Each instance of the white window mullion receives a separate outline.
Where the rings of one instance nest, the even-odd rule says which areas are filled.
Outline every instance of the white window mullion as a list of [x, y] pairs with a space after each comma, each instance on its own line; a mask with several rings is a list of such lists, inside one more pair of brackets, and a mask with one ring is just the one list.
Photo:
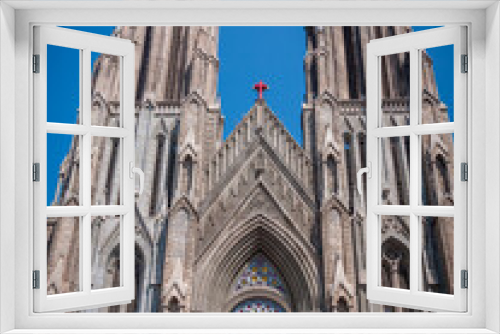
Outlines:
[[127, 213], [130, 212], [130, 208], [127, 207], [123, 205], [94, 205], [90, 207], [90, 211], [93, 216], [103, 216], [118, 215], [122, 215]]
[[91, 122], [91, 89], [90, 85], [91, 81], [91, 51], [88, 49], [84, 49], [82, 53], [81, 80], [82, 84], [80, 89], [81, 95], [81, 122], [87, 131], [83, 134], [81, 147], [82, 153], [82, 159], [80, 163], [82, 172], [81, 179], [81, 188], [83, 189], [82, 198], [83, 207], [89, 208], [91, 204], [91, 168], [92, 140], [91, 133], [87, 130]]
[[[419, 242], [420, 238], [418, 225], [419, 219], [413, 211], [410, 215], [410, 290], [413, 294], [418, 291], [419, 265], [420, 261]], [[420, 87], [419, 83], [420, 69], [419, 63], [420, 59], [418, 50], [412, 49], [410, 52], [410, 126], [415, 127], [418, 123], [418, 115], [420, 95]], [[410, 182], [409, 196], [410, 207], [414, 207], [418, 204], [420, 164], [418, 162], [419, 155], [415, 152], [419, 152], [419, 137], [414, 133], [410, 133]]]
[[388, 127], [383, 127], [375, 129], [373, 134], [378, 138], [397, 137], [409, 136], [411, 133], [415, 134], [422, 135], [454, 133], [455, 129], [455, 125], [453, 121], [448, 123], [423, 124], [419, 125], [400, 126]]
[[92, 103], [91, 90], [91, 75], [92, 71], [91, 56], [91, 50], [87, 48], [82, 50], [82, 55], [81, 78], [82, 86], [80, 90], [81, 92], [81, 104], [83, 111], [81, 124], [87, 127], [91, 125], [91, 107]]
[[[86, 266], [86, 263], [91, 261], [91, 255], [86, 254], [88, 251], [85, 246], [89, 236], [86, 226], [87, 222], [88, 211], [90, 203], [86, 201], [86, 193], [90, 190], [86, 188], [84, 175], [85, 169], [81, 167], [79, 169], [79, 176], [80, 184], [79, 189], [80, 207], [84, 210], [82, 215], [79, 215], [79, 244], [82, 249], [79, 253], [79, 279], [80, 285], [79, 290], [83, 293], [90, 294], [90, 288], [91, 282], [85, 270]], [[52, 132], [55, 133], [64, 133], [65, 130], [73, 130], [73, 133], [80, 135], [79, 140], [81, 144], [79, 154], [80, 167], [83, 165], [87, 156], [85, 150], [85, 139], [88, 134], [88, 128], [85, 117], [83, 112], [83, 119], [80, 120], [80, 124], [61, 124], [47, 123], [47, 131], [54, 130], [59, 130], [62, 132]], [[81, 109], [86, 103], [84, 85], [84, 71], [88, 55], [80, 49], [80, 54], [79, 58], [80, 62], [79, 71], [79, 105]]]
[[[422, 135], [439, 134], [454, 133], [455, 129], [455, 125], [453, 121], [448, 123], [444, 123], [424, 124], [412, 126], [412, 132], [415, 134]], [[416, 97], [420, 100], [421, 99], [420, 95]], [[420, 103], [422, 101], [418, 101], [420, 105]]]
[[453, 206], [429, 206], [419, 205], [415, 206], [405, 205], [377, 205], [373, 207], [372, 212], [378, 215], [397, 215], [410, 216], [412, 213], [418, 216], [443, 217], [455, 217], [455, 210]]
[[412, 131], [411, 126], [399, 126], [395, 127], [384, 127], [378, 128], [373, 130], [373, 135], [374, 135], [380, 138], [393, 137], [397, 137], [408, 136]]
[[75, 124], [55, 123], [47, 123], [46, 127], [46, 131], [49, 133], [58, 134], [79, 135], [83, 135], [87, 133], [88, 133], [88, 127], [80, 124]]
[[90, 214], [91, 196], [91, 163], [92, 139], [91, 134], [88, 129], [91, 123], [91, 51], [87, 48], [82, 50], [81, 55], [81, 86], [80, 90], [81, 102], [81, 122], [87, 131], [83, 136], [82, 145], [82, 159], [80, 163], [82, 174], [81, 182], [83, 206], [88, 210], [82, 220], [83, 224], [81, 230], [83, 233], [82, 243], [80, 247], [82, 248], [81, 254], [82, 260], [80, 269], [82, 273], [82, 291], [86, 294], [90, 294], [91, 290], [91, 281], [92, 283], [91, 270], [92, 242], [91, 237], [91, 224], [92, 218]]
[[[380, 97], [381, 85], [381, 61], [379, 57], [373, 55], [369, 47], [367, 50], [367, 71], [366, 75], [367, 89], [367, 126], [366, 142], [367, 162], [372, 165], [371, 178], [367, 178], [367, 220], [366, 225], [367, 237], [366, 241], [367, 249], [366, 255], [367, 281], [367, 297], [377, 295], [377, 289], [380, 284], [381, 265], [380, 262], [381, 255], [380, 244], [380, 216], [375, 212], [375, 208], [381, 205], [379, 196], [381, 188], [380, 174], [382, 162], [382, 156], [380, 153], [380, 139], [375, 135], [375, 131], [382, 122], [381, 101]], [[367, 83], [376, 83], [371, 85]]]
[[[418, 262], [418, 268], [421, 268], [422, 272], [420, 276], [419, 274], [417, 285], [417, 291], [424, 291], [424, 275], [426, 275], [426, 271], [424, 271], [423, 255], [423, 251], [422, 246], [419, 242], [418, 251], [419, 251]], [[423, 237], [424, 239], [424, 230], [422, 227], [421, 218], [419, 218], [418, 223], [417, 230], [420, 237], [419, 241], [420, 239], [421, 241]]]
[[411, 212], [411, 207], [408, 205], [377, 205], [373, 207], [373, 212], [377, 214], [378, 215], [400, 215], [409, 216]]
[[94, 216], [111, 215], [122, 215], [130, 212], [130, 209], [123, 205], [94, 205], [89, 207], [79, 206], [51, 206], [46, 208], [47, 217], [82, 217], [88, 213], [90, 213]]
[[455, 215], [455, 208], [452, 206], [431, 206], [417, 205], [419, 206], [414, 206], [411, 208], [412, 212], [413, 213], [421, 217], [425, 216], [432, 217], [454, 217]]
[[120, 58], [121, 70], [120, 77], [120, 81], [123, 85], [120, 98], [123, 102], [120, 104], [121, 110], [120, 114], [122, 126], [126, 134], [122, 141], [121, 149], [122, 155], [122, 173], [123, 175], [121, 189], [121, 202], [126, 209], [128, 213], [121, 216], [121, 256], [131, 260], [125, 261], [121, 273], [121, 284], [128, 290], [128, 294], [132, 300], [135, 294], [135, 285], [133, 281], [134, 276], [135, 256], [135, 220], [134, 216], [135, 204], [135, 180], [130, 178], [132, 175], [130, 169], [135, 163], [135, 109], [134, 98], [126, 98], [135, 96], [135, 50], [132, 48], [131, 52]]
[[46, 226], [47, 222], [46, 210], [47, 196], [47, 179], [42, 176], [47, 174], [47, 136], [46, 132], [47, 108], [47, 84], [43, 84], [47, 82], [47, 48], [44, 36], [37, 30], [34, 31], [34, 53], [39, 54], [40, 60], [39, 69], [39, 73], [33, 77], [33, 81], [34, 105], [39, 106], [34, 115], [34, 124], [39, 126], [34, 126], [33, 155], [33, 162], [40, 164], [40, 181], [33, 184], [34, 219], [35, 223], [33, 227], [34, 237], [35, 244], [33, 248], [33, 270], [38, 270], [40, 275], [39, 290], [34, 292], [34, 301], [35, 305], [40, 305], [45, 301], [47, 293], [47, 285], [48, 277], [46, 268], [48, 267], [47, 260], [47, 230]]
[[83, 224], [80, 229], [83, 233], [82, 242], [81, 246], [82, 250], [80, 255], [82, 260], [81, 265], [80, 271], [82, 279], [81, 282], [82, 286], [82, 291], [86, 294], [90, 294], [91, 290], [91, 283], [92, 279], [91, 274], [92, 274], [91, 265], [92, 248], [91, 241], [91, 216], [88, 212], [81, 220]]
[[[465, 117], [467, 109], [467, 75], [461, 72], [461, 55], [467, 55], [467, 43], [464, 42], [466, 38], [467, 32], [466, 27], [460, 27], [459, 35], [457, 34], [454, 46], [454, 78], [455, 76], [454, 94], [455, 98], [460, 97], [460, 103], [455, 103], [454, 110], [456, 115], [462, 115], [462, 117], [455, 116], [455, 126], [456, 130], [454, 140], [454, 205], [455, 210], [454, 225], [455, 232], [454, 235], [454, 283], [455, 295], [461, 303], [460, 307], [465, 310], [467, 307], [467, 289], [461, 289], [461, 282], [460, 271], [468, 269], [467, 262], [467, 214], [468, 208], [467, 193], [467, 189], [471, 181], [470, 176], [473, 174], [468, 170], [469, 182], [465, 182], [461, 180], [461, 176], [460, 163], [468, 163], [467, 146], [467, 117]], [[469, 280], [472, 279], [473, 273], [469, 273]]]
[[51, 123], [47, 123], [46, 131], [49, 133], [58, 134], [79, 135], [83, 135], [90, 132], [93, 136], [104, 137], [121, 138], [126, 136], [130, 132], [122, 128], [116, 127], [92, 126], [77, 124]]
[[[46, 207], [46, 216], [49, 217], [82, 217], [89, 212], [89, 208], [88, 207], [80, 206], [48, 206], [50, 207]], [[83, 192], [83, 188], [79, 191]]]
[[[89, 132], [90, 131], [91, 132], [93, 136], [103, 137], [116, 138], [121, 138], [125, 137], [130, 133], [126, 129], [115, 127], [94, 126], [90, 126]], [[120, 121], [120, 125], [121, 123], [123, 121]]]

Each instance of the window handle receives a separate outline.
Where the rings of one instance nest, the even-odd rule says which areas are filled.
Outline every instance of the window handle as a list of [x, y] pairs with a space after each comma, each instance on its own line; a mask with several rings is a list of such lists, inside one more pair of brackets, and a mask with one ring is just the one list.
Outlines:
[[129, 163], [129, 176], [132, 180], [134, 178], [134, 174], [138, 174], [139, 176], [139, 195], [142, 194], [144, 187], [144, 173], [140, 168], [134, 167], [134, 163], [132, 161], [130, 162]]
[[362, 180], [362, 174], [366, 173], [367, 174], [367, 178], [371, 178], [371, 162], [367, 162], [367, 167], [359, 169], [357, 173], [357, 188], [360, 195], [364, 194], [363, 193]]

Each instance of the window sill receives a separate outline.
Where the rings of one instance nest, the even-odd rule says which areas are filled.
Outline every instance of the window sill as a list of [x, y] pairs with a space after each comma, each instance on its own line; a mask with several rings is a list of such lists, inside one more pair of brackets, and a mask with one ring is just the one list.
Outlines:
[[[70, 330], [54, 329], [56, 330], [46, 329], [42, 330], [38, 329], [19, 329], [6, 332], [3, 334], [81, 334], [85, 333], [94, 334], [164, 334], [172, 333], [181, 334], [225, 334], [242, 333], [247, 334], [254, 333], [258, 330], [252, 329], [244, 329], [236, 330], [232, 329], [218, 330], [214, 329], [208, 330], [192, 330], [186, 329], [182, 330], [176, 329], [132, 329], [128, 330], [118, 329], [74, 329]], [[312, 329], [306, 330], [300, 329], [288, 330], [284, 329], [278, 330], [264, 330], [260, 329], [257, 331], [261, 334], [296, 334], [303, 333], [326, 334], [334, 334], [338, 333], [347, 334], [394, 334], [398, 333], [421, 334], [477, 334], [496, 333], [486, 329], [475, 328], [477, 329], [342, 329], [316, 330]]]

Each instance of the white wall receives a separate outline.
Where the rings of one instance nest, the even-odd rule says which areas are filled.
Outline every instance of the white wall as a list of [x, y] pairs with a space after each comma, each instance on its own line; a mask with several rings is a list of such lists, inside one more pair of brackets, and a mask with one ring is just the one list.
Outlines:
[[486, 225], [486, 247], [487, 251], [486, 258], [495, 260], [494, 265], [487, 265], [485, 278], [488, 289], [486, 293], [486, 328], [500, 333], [500, 311], [499, 307], [500, 293], [500, 247], [498, 240], [500, 233], [500, 174], [499, 170], [500, 162], [500, 84], [500, 66], [499, 62], [500, 50], [500, 7], [497, 3], [487, 8], [486, 19], [486, 119], [486, 138], [485, 149], [486, 155], [485, 174], [488, 180], [485, 187], [486, 195], [486, 217], [491, 223]]
[[14, 293], [15, 289], [14, 272], [14, 257], [3, 254], [11, 254], [15, 244], [13, 238], [15, 223], [14, 214], [15, 210], [14, 199], [15, 180], [14, 173], [15, 158], [13, 141], [15, 124], [14, 91], [15, 49], [15, 11], [9, 6], [4, 3], [0, 3], [0, 59], [0, 274], [0, 333], [14, 328]]

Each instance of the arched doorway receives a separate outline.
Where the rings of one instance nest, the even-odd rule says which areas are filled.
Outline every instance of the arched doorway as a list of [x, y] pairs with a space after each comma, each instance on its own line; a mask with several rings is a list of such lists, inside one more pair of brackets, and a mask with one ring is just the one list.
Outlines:
[[[233, 224], [229, 223], [226, 227], [230, 233], [223, 233], [205, 249], [201, 249], [201, 256], [198, 261], [195, 278], [194, 303], [198, 306], [200, 311], [209, 312], [231, 312], [240, 302], [257, 298], [276, 302], [288, 311], [308, 312], [319, 309], [317, 262], [307, 241], [284, 221], [277, 219], [272, 220], [263, 215], [258, 215], [248, 219], [235, 219]], [[236, 290], [237, 286], [235, 282], [244, 275], [245, 269], [257, 256], [264, 256], [277, 269], [289, 293], [282, 295], [280, 291], [264, 284], [256, 284], [247, 289]], [[263, 281], [263, 277], [257, 278], [257, 282]]]

